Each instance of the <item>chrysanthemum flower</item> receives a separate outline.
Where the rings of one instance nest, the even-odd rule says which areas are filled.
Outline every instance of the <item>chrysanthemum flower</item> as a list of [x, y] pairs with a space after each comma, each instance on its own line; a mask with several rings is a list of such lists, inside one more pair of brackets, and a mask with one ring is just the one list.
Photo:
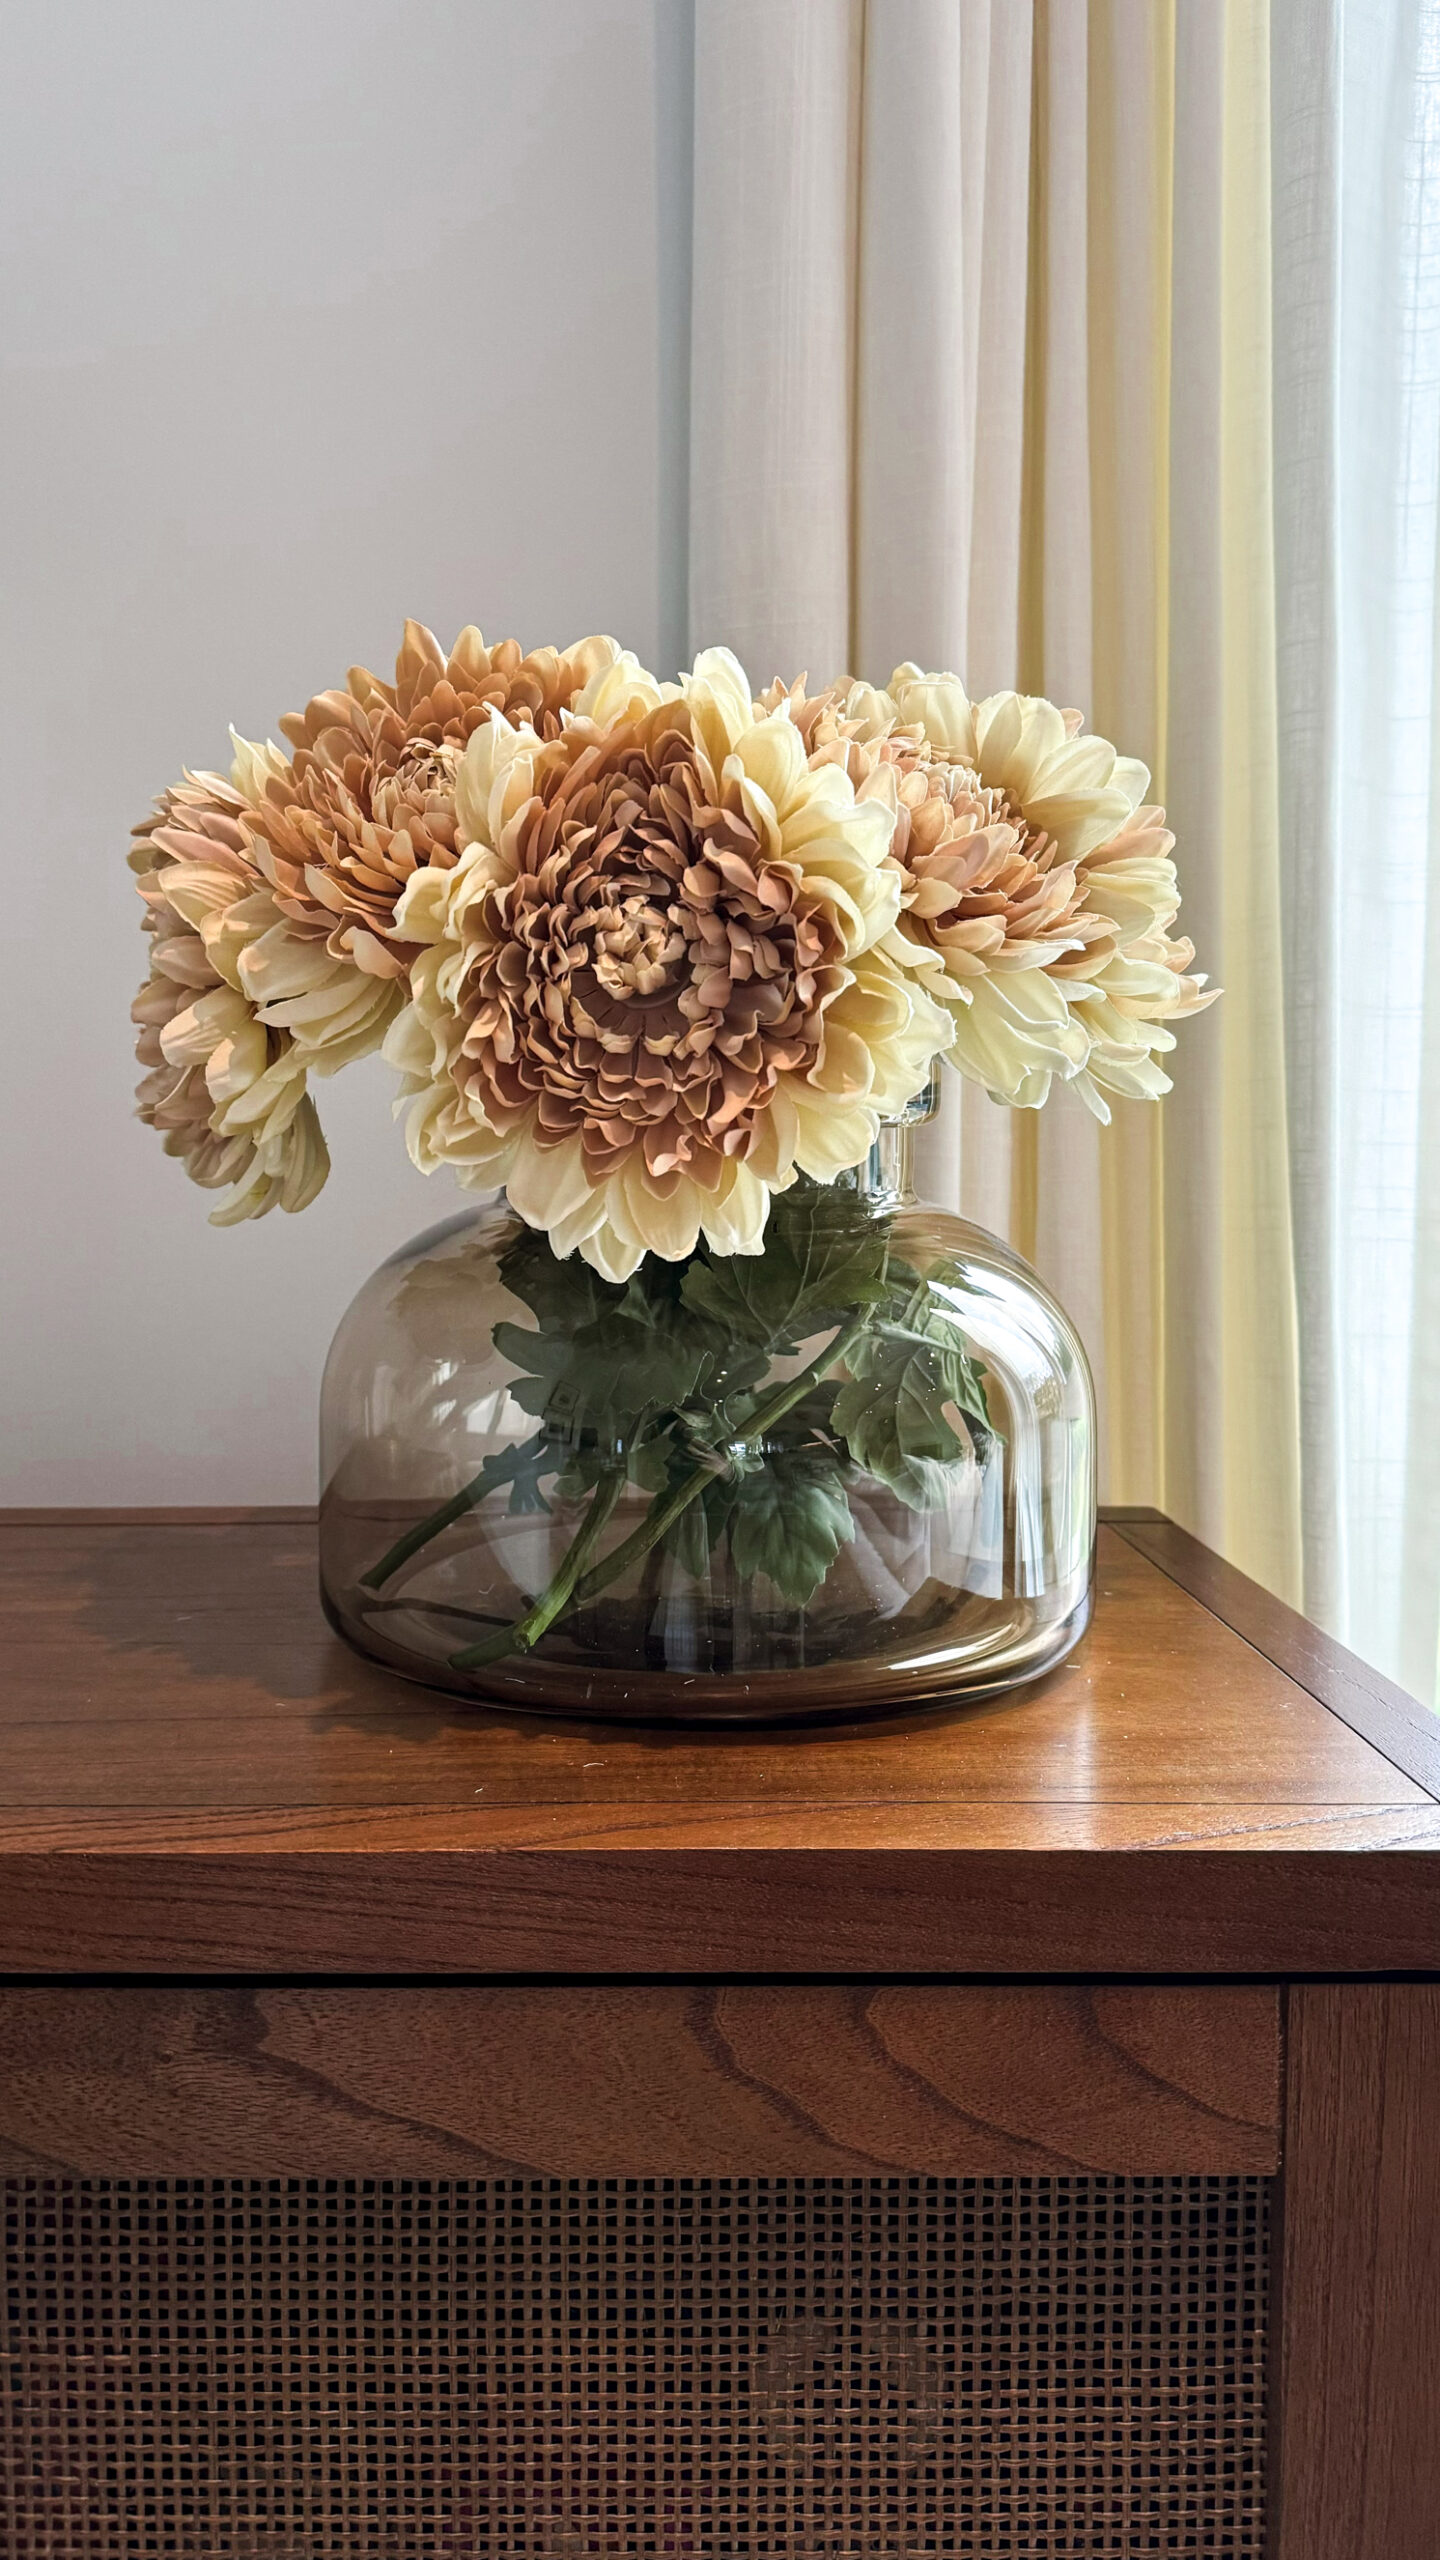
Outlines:
[[1089, 855], [1081, 868], [1087, 912], [1106, 928], [1079, 962], [1058, 963], [1056, 975], [1073, 975], [1072, 1008], [1091, 1040], [1089, 1057], [1075, 1085], [1099, 1118], [1109, 1119], [1105, 1095], [1152, 1100], [1170, 1089], [1170, 1079], [1155, 1061], [1176, 1044], [1168, 1022], [1204, 1010], [1220, 993], [1190, 968], [1195, 955], [1193, 942], [1168, 932], [1181, 903], [1178, 879], [1171, 855], [1175, 840], [1158, 806], [1140, 805], [1117, 834]]
[[1168, 938], [1180, 897], [1162, 811], [1143, 805], [1147, 769], [1083, 730], [1081, 715], [1012, 692], [972, 705], [957, 679], [903, 666], [884, 691], [858, 684], [808, 698], [798, 686], [784, 697], [814, 759], [841, 761], [860, 795], [894, 792], [899, 810], [893, 856], [907, 876], [898, 934], [914, 948], [928, 988], [953, 1012], [952, 1062], [1007, 1103], [1042, 1105], [1055, 1075], [1071, 1083], [1101, 1119], [1110, 1117], [1105, 1092], [1149, 1096], [1169, 1089], [1155, 1056], [1174, 1045], [1164, 1022], [1213, 1001], [1201, 977], [1186, 975], [1194, 946]]
[[865, 1157], [881, 1118], [916, 1092], [950, 1027], [894, 933], [904, 881], [889, 856], [896, 811], [880, 794], [863, 801], [836, 765], [813, 766], [787, 711], [757, 712], [745, 674], [727, 651], [707, 652], [680, 687], [662, 687], [632, 660], [615, 660], [578, 696], [572, 721], [548, 743], [495, 717], [469, 743], [457, 787], [460, 857], [452, 868], [417, 871], [396, 909], [396, 935], [425, 946], [411, 971], [413, 998], [385, 1045], [408, 1079], [411, 1151], [425, 1170], [446, 1161], [465, 1182], [505, 1183], [513, 1205], [565, 1255], [576, 1248], [609, 1278], [626, 1278], [648, 1250], [679, 1260], [704, 1236], [721, 1252], [759, 1251], [770, 1194], [804, 1171], [826, 1180]]
[[274, 915], [267, 886], [256, 870], [244, 802], [218, 775], [188, 775], [164, 795], [151, 819], [136, 830], [130, 861], [147, 908], [150, 972], [131, 1010], [141, 1032], [136, 1051], [145, 1073], [136, 1098], [140, 1117], [162, 1132], [166, 1152], [181, 1158], [190, 1177], [207, 1189], [233, 1187], [232, 1199], [212, 1214], [214, 1224], [232, 1224], [279, 1206], [292, 1211], [307, 1206], [325, 1182], [329, 1161], [300, 1058], [288, 1033], [264, 1027], [238, 982], [238, 960], [248, 938]]
[[287, 1029], [314, 1064], [326, 1072], [377, 1046], [403, 1000], [409, 952], [395, 932], [395, 907], [416, 870], [451, 867], [456, 859], [455, 780], [467, 740], [493, 716], [553, 737], [576, 694], [619, 655], [614, 641], [589, 638], [564, 654], [548, 648], [524, 656], [513, 639], [488, 647], [475, 627], [464, 630], [448, 656], [425, 626], [408, 621], [392, 685], [357, 666], [342, 690], [323, 693], [281, 724], [293, 753], [237, 739], [232, 781], [249, 806], [261, 868], [274, 889], [275, 920], [243, 956], [242, 981], [267, 1025]]

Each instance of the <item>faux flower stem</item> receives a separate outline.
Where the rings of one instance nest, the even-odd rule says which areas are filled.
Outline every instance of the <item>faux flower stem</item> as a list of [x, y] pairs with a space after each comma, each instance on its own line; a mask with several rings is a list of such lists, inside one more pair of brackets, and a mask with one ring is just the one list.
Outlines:
[[[651, 1550], [690, 1504], [716, 1479], [717, 1468], [703, 1463], [690, 1471], [664, 1498], [653, 1501], [636, 1530], [587, 1574], [576, 1590], [576, 1599], [588, 1600]], [[843, 1360], [869, 1325], [869, 1310], [857, 1314], [808, 1365], [758, 1406], [733, 1448], [749, 1449], [804, 1396], [837, 1361]]]
[[478, 1667], [516, 1652], [527, 1653], [571, 1602], [618, 1499], [626, 1477], [623, 1467], [611, 1471], [597, 1483], [583, 1522], [551, 1581], [519, 1620], [449, 1657], [450, 1667], [460, 1669]]
[[545, 1434], [539, 1432], [521, 1446], [487, 1458], [475, 1478], [409, 1531], [371, 1568], [360, 1577], [363, 1587], [379, 1590], [414, 1554], [486, 1497], [489, 1492], [512, 1480], [532, 1463], [544, 1445]]
[[[494, 1662], [511, 1653], [529, 1651], [572, 1601], [587, 1601], [651, 1551], [690, 1504], [716, 1479], [716, 1465], [705, 1463], [695, 1466], [664, 1498], [654, 1500], [634, 1533], [592, 1567], [589, 1562], [625, 1481], [623, 1468], [600, 1482], [581, 1527], [549, 1585], [523, 1617], [490, 1638], [449, 1657], [450, 1668], [470, 1669]], [[750, 1447], [780, 1420], [836, 1362], [845, 1357], [870, 1323], [870, 1311], [865, 1309], [851, 1319], [798, 1375], [778, 1387], [756, 1407], [742, 1433], [731, 1445], [739, 1451]]]

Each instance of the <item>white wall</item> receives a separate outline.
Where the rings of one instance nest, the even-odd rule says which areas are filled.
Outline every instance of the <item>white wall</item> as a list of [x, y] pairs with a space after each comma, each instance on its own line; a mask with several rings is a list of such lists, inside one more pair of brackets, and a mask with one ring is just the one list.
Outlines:
[[64, 0], [9, 12], [0, 65], [7, 143], [0, 183], [0, 505], [4, 511], [4, 1067], [1, 1121], [0, 1503], [100, 1504], [311, 1499], [318, 1370], [341, 1308], [385, 1251], [458, 1205], [451, 1185], [414, 1174], [388, 1114], [393, 1077], [373, 1060], [319, 1091], [335, 1171], [311, 1210], [226, 1232], [132, 1111], [130, 999], [142, 969], [140, 910], [124, 860], [128, 828], [183, 765], [225, 762], [227, 722], [259, 737], [357, 660], [386, 668], [408, 611], [449, 639], [467, 619], [531, 643], [604, 628], [673, 667], [683, 620], [687, 64], [681, 0]]

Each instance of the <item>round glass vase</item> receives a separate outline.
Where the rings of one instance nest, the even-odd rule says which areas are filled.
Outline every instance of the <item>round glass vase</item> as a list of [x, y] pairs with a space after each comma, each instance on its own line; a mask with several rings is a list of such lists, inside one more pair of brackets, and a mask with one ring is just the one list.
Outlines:
[[525, 1226], [500, 1196], [425, 1233], [379, 1268], [346, 1312], [328, 1358], [322, 1401], [321, 1574], [327, 1616], [352, 1647], [411, 1678], [479, 1702], [593, 1720], [748, 1723], [876, 1714], [997, 1692], [1034, 1679], [1063, 1658], [1090, 1613], [1095, 1521], [1094, 1392], [1076, 1331], [1027, 1263], [994, 1237], [913, 1197], [908, 1173], [914, 1106], [906, 1121], [886, 1125], [867, 1168], [830, 1186], [801, 1181], [774, 1201], [760, 1255], [645, 1261], [629, 1283], [611, 1284]]

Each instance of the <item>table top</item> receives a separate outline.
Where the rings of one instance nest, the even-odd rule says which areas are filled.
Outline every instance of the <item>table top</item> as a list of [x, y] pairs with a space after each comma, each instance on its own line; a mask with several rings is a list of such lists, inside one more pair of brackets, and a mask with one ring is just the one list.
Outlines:
[[604, 1727], [474, 1708], [355, 1658], [328, 1629], [317, 1602], [314, 1523], [304, 1514], [7, 1514], [0, 1526], [0, 1975], [343, 1978], [1157, 1974], [1440, 1970], [1440, 1722], [1155, 1513], [1112, 1514], [1100, 1534], [1095, 1622], [1067, 1663], [1028, 1690], [928, 1714], [762, 1732]]

